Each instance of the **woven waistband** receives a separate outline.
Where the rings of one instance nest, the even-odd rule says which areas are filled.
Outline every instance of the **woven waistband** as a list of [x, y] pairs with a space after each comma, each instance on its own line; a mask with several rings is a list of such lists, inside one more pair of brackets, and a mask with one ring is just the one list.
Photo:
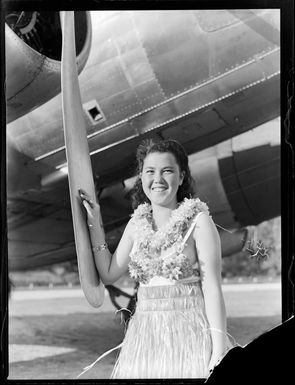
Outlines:
[[150, 310], [178, 310], [189, 309], [197, 307], [203, 307], [203, 296], [200, 284], [199, 282], [192, 282], [194, 283], [189, 283], [173, 285], [151, 286], [140, 286], [137, 294], [138, 298], [137, 309], [145, 311]]

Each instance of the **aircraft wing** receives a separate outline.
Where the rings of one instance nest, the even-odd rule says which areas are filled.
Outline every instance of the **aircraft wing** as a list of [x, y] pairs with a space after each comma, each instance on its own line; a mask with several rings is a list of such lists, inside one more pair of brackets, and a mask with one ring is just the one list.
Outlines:
[[[137, 144], [146, 137], [173, 138], [182, 143], [189, 154], [209, 150], [279, 116], [280, 55], [279, 36], [279, 12], [275, 10], [233, 11], [196, 11], [168, 11], [78, 12], [76, 16], [78, 26], [77, 65], [94, 177], [98, 187], [109, 242], [115, 246], [119, 234], [130, 213], [129, 193], [130, 187], [126, 180], [134, 175], [134, 157]], [[57, 13], [31, 12], [23, 15], [7, 13], [6, 17], [7, 77], [7, 114], [9, 123], [7, 127], [9, 254], [13, 256], [11, 266], [31, 267], [75, 257], [67, 180], [59, 85], [60, 59], [58, 51], [60, 26]], [[221, 216], [221, 225], [253, 224], [265, 216], [250, 215], [243, 221], [238, 218], [245, 208], [230, 208], [236, 203], [224, 199], [214, 212], [229, 212], [229, 216]], [[220, 181], [218, 167], [223, 164], [217, 154], [207, 172], [219, 183], [217, 191], [226, 190], [225, 183]], [[277, 158], [277, 152], [269, 151], [270, 159]], [[234, 167], [225, 166], [225, 170], [235, 171]], [[261, 163], [266, 161], [262, 153]]]

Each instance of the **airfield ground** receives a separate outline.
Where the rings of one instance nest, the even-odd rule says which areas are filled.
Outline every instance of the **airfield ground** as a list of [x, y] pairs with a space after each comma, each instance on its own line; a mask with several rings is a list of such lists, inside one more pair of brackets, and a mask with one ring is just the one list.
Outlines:
[[[9, 303], [9, 379], [74, 379], [101, 354], [122, 342], [124, 332], [124, 326], [107, 296], [103, 306], [97, 310], [89, 306], [80, 289], [66, 289], [28, 290], [13, 290]], [[281, 292], [279, 283], [259, 283], [257, 284], [240, 284], [223, 286], [228, 318], [228, 331], [236, 340], [239, 344], [244, 345], [250, 342], [256, 337], [281, 323]], [[108, 379], [119, 351], [114, 351], [82, 376], [81, 379]], [[126, 306], [126, 301], [120, 301], [122, 307]]]

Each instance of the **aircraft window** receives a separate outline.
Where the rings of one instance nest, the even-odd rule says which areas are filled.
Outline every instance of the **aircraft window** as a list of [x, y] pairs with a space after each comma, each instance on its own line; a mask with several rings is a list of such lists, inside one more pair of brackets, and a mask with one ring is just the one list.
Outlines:
[[97, 102], [94, 100], [87, 103], [83, 104], [84, 109], [86, 112], [92, 123], [95, 124], [97, 123], [105, 120], [105, 118], [100, 109]]

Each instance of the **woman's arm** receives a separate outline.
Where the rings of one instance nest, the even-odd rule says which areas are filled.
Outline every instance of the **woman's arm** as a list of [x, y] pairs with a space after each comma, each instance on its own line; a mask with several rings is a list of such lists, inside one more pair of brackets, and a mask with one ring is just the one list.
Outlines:
[[105, 285], [114, 283], [127, 269], [129, 261], [129, 255], [133, 245], [133, 225], [132, 220], [129, 221], [122, 236], [118, 246], [114, 254], [112, 255], [107, 247], [105, 240], [105, 234], [101, 220], [100, 207], [98, 203], [91, 200], [87, 193], [80, 189], [80, 195], [84, 206], [87, 212], [87, 220], [92, 249], [96, 266], [102, 281]]
[[225, 352], [226, 348], [226, 314], [224, 300], [221, 287], [221, 253], [220, 238], [215, 225], [211, 218], [207, 214], [199, 216], [194, 232], [194, 236], [199, 260], [202, 283], [202, 288], [204, 296], [206, 314], [210, 327], [213, 347], [211, 359], [209, 365], [209, 369], [212, 369], [216, 363], [222, 356]]

